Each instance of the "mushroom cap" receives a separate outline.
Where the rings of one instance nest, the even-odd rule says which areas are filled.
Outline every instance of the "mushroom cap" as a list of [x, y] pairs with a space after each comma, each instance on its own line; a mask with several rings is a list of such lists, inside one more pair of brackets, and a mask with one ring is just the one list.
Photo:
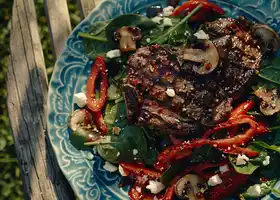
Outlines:
[[176, 196], [180, 199], [185, 200], [183, 199], [196, 200], [200, 200], [204, 199], [203, 195], [202, 194], [206, 191], [208, 187], [206, 183], [203, 179], [198, 176], [194, 174], [187, 174], [178, 181], [176, 185], [175, 190]]
[[204, 40], [206, 41], [203, 41], [205, 49], [198, 49], [190, 48], [184, 49], [183, 59], [186, 60], [194, 62], [201, 63], [201, 66], [197, 68], [194, 68], [194, 71], [202, 75], [211, 73], [217, 67], [219, 63], [219, 54], [217, 49], [213, 43], [213, 42], [209, 40]]

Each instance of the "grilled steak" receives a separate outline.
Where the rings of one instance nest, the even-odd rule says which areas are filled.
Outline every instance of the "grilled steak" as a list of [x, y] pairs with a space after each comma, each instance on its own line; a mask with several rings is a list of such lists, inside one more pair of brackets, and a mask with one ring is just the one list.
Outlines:
[[178, 135], [186, 135], [199, 136], [199, 128], [204, 126], [210, 126], [222, 120], [231, 110], [231, 101], [239, 97], [244, 89], [249, 85], [252, 79], [257, 73], [261, 59], [261, 53], [248, 31], [238, 29], [237, 33], [230, 29], [233, 25], [238, 26], [234, 19], [220, 19], [216, 21], [207, 23], [206, 27], [206, 32], [210, 34], [211, 38], [217, 49], [220, 57], [219, 65], [214, 71], [206, 75], [197, 74], [193, 69], [201, 64], [188, 61], [181, 62], [180, 50], [175, 50], [168, 47], [158, 45], [139, 48], [128, 60], [127, 65], [127, 76], [125, 80], [124, 94], [128, 111], [128, 117], [131, 121], [158, 129], [162, 132]]

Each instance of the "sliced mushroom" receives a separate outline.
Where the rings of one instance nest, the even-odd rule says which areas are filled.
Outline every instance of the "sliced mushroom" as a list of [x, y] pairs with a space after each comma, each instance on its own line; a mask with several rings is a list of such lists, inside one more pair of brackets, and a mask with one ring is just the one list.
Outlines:
[[280, 47], [280, 40], [279, 36], [273, 29], [266, 25], [262, 24], [257, 24], [253, 26], [252, 27], [252, 34], [253, 36], [257, 41], [261, 49], [261, 52], [265, 55], [275, 55], [278, 51]]
[[197, 49], [189, 48], [184, 50], [184, 54], [183, 56], [184, 60], [186, 60], [194, 62], [201, 63], [201, 65], [200, 67], [196, 67], [195, 66], [194, 71], [202, 75], [211, 73], [218, 65], [219, 63], [219, 54], [217, 49], [213, 43], [213, 42], [209, 40], [205, 40], [203, 45], [203, 49]]
[[203, 194], [207, 189], [208, 187], [205, 181], [198, 176], [194, 174], [187, 174], [178, 181], [175, 188], [175, 192], [177, 197], [182, 200], [203, 200], [205, 199]]
[[127, 26], [123, 26], [115, 32], [115, 39], [119, 41], [120, 49], [122, 52], [135, 51], [136, 49], [136, 41], [140, 40], [142, 37], [141, 29], [140, 29], [137, 27]]
[[267, 116], [271, 116], [280, 111], [280, 98], [276, 89], [269, 90], [263, 87], [260, 87], [254, 92], [256, 96], [260, 98], [262, 100], [260, 104], [260, 110], [263, 114]]

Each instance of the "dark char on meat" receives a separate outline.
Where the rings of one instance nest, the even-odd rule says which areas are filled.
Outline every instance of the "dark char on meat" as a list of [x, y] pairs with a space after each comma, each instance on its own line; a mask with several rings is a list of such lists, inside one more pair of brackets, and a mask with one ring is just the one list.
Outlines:
[[[218, 67], [212, 72], [206, 75], [200, 75], [193, 71], [194, 66], [199, 66], [199, 63], [187, 61], [182, 62], [180, 54], [180, 49], [175, 49], [172, 47], [155, 45], [139, 48], [128, 60], [126, 68], [127, 74], [123, 88], [128, 114], [128, 118], [131, 122], [151, 127], [165, 133], [183, 136], [187, 136], [198, 137], [201, 131], [201, 127], [208, 127], [222, 120], [229, 114], [232, 109], [231, 104], [232, 100], [239, 98], [243, 92], [250, 84], [252, 80], [258, 71], [262, 56], [256, 43], [250, 34], [249, 30], [244, 29], [237, 20], [229, 18], [225, 18], [205, 23], [206, 30], [204, 31], [210, 35], [210, 39], [215, 45], [218, 51], [220, 58]], [[170, 97], [166, 92], [168, 88], [174, 90], [176, 94], [174, 97]]]

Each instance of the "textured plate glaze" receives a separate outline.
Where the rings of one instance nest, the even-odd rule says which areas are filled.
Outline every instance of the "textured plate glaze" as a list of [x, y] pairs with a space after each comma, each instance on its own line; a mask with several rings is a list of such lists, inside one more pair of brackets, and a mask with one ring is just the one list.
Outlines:
[[[67, 119], [74, 109], [73, 100], [73, 94], [78, 92], [85, 91], [85, 86], [92, 62], [84, 54], [84, 47], [82, 39], [76, 36], [79, 31], [86, 32], [94, 22], [110, 19], [122, 14], [128, 13], [145, 12], [145, 8], [151, 5], [160, 4], [164, 6], [167, 0], [105, 0], [99, 7], [94, 9], [86, 19], [77, 26], [67, 41], [65, 49], [56, 63], [50, 84], [49, 90], [48, 107], [48, 133], [60, 167], [78, 197], [82, 200], [123, 200], [128, 199], [127, 192], [128, 188], [123, 189], [119, 189], [117, 185], [118, 175], [109, 173], [102, 168], [103, 162], [99, 156], [95, 156], [89, 152], [76, 150], [71, 144], [69, 140], [69, 134], [67, 126]], [[215, 2], [226, 10], [229, 16], [235, 16], [242, 15], [252, 20], [263, 22], [269, 25], [280, 33], [280, 0], [231, 0], [217, 1]], [[263, 199], [280, 199], [271, 194]], [[275, 186], [280, 188], [280, 183]]]

